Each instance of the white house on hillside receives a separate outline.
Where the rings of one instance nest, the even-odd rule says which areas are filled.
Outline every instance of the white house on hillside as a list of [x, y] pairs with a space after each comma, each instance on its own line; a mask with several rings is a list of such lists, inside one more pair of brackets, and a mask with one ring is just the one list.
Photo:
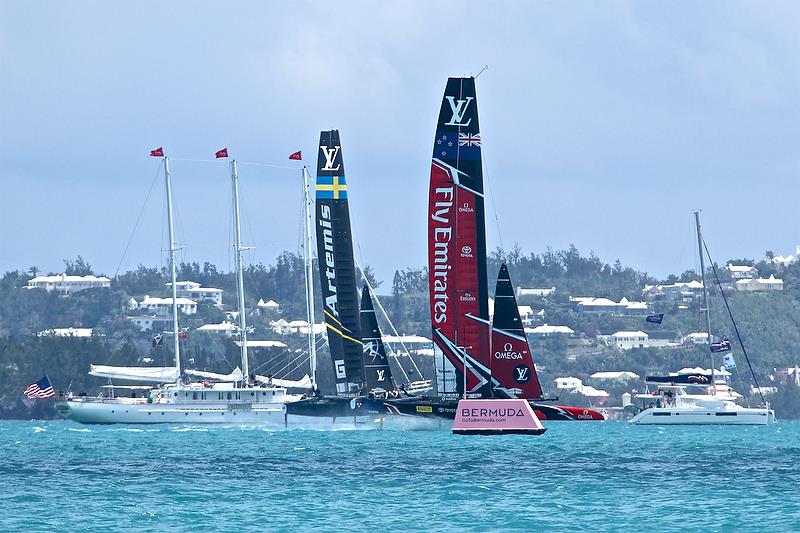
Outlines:
[[570, 336], [574, 334], [574, 330], [573, 330], [567, 326], [559, 325], [552, 325], [545, 324], [532, 328], [524, 328], [525, 333], [532, 336], [541, 338], [559, 336]]
[[737, 291], [747, 292], [766, 291], [782, 291], [784, 288], [784, 284], [783, 280], [775, 278], [773, 274], [768, 279], [761, 278], [747, 279], [743, 279], [736, 281], [735, 286]]
[[[197, 302], [205, 300], [211, 300], [215, 305], [222, 306], [222, 299], [223, 289], [204, 287], [199, 283], [191, 281], [178, 281], [176, 284], [176, 293], [179, 298], [187, 298]], [[167, 287], [171, 288], [171, 283], [166, 283]]]
[[726, 269], [734, 280], [749, 279], [756, 278], [758, 275], [758, 271], [755, 267], [747, 265], [734, 265], [729, 263], [726, 267]]
[[546, 288], [529, 288], [517, 287], [516, 291], [516, 295], [518, 298], [524, 296], [530, 296], [542, 298], [545, 298], [551, 295], [556, 291], [556, 287]]
[[[147, 310], [153, 313], [157, 316], [164, 316], [171, 315], [172, 309], [172, 298], [159, 298], [146, 295], [143, 300], [138, 303], [138, 308]], [[189, 298], [178, 298], [176, 300], [179, 311], [186, 315], [191, 315], [197, 313], [197, 303]]]
[[91, 288], [104, 287], [110, 287], [111, 280], [105, 276], [97, 277], [92, 275], [82, 276], [76, 276], [61, 274], [60, 275], [44, 276], [38, 276], [29, 280], [26, 288], [30, 289], [39, 288], [45, 289], [49, 292], [54, 290], [66, 294], [72, 293]]

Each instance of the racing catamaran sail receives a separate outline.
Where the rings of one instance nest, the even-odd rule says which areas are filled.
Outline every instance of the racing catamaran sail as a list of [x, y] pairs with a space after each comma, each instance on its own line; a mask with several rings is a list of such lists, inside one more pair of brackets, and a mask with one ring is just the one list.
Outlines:
[[441, 368], [440, 376], [455, 375], [455, 383], [440, 378], [440, 394], [452, 396], [486, 396], [491, 394], [490, 378], [488, 292], [486, 270], [486, 248], [481, 143], [474, 78], [448, 78], [438, 118], [430, 175], [428, 223], [430, 306], [433, 338]]
[[519, 313], [513, 287], [506, 264], [501, 265], [497, 281], [492, 329], [492, 350], [493, 354], [491, 369], [495, 384], [492, 395], [501, 398], [542, 399], [542, 391]]
[[[430, 179], [428, 222], [429, 283], [430, 305], [439, 397], [403, 398], [385, 401], [388, 411], [397, 414], [446, 418], [455, 417], [457, 398], [497, 398], [541, 400], [542, 392], [520, 320], [507, 268], [501, 270], [497, 290], [501, 301], [494, 329], [489, 320], [482, 151], [474, 77], [448, 78], [440, 109], [433, 149]], [[537, 417], [553, 420], [605, 419], [595, 410], [533, 404]]]
[[323, 305], [329, 348], [334, 368], [337, 394], [355, 394], [363, 389], [365, 380], [362, 359], [362, 344], [360, 332], [358, 299], [346, 183], [339, 134], [338, 130], [321, 131], [317, 164], [316, 209], [317, 244]]
[[368, 390], [382, 389], [387, 391], [395, 389], [389, 364], [373, 304], [371, 294], [368, 286], [365, 282], [362, 292], [360, 313], [361, 317], [361, 329], [363, 337], [363, 361], [366, 378], [366, 385]]

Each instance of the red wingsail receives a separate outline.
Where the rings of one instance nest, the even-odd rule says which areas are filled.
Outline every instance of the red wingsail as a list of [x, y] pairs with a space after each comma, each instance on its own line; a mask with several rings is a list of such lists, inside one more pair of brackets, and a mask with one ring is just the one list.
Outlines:
[[149, 155], [152, 157], [162, 157], [164, 156], [164, 152], [163, 147], [159, 147], [159, 148], [151, 150]]
[[225, 158], [229, 157], [228, 154], [228, 150], [227, 148], [223, 148], [215, 152], [215, 157], [218, 158]]
[[302, 153], [301, 151], [297, 151], [289, 155], [289, 159], [292, 160], [302, 160]]
[[[489, 346], [488, 291], [486, 276], [486, 249], [481, 151], [474, 78], [450, 78], [447, 83], [437, 125], [430, 179], [428, 235], [430, 307], [434, 342], [442, 355], [437, 354], [437, 366], [442, 365], [439, 374], [450, 378], [443, 377], [439, 392], [463, 394], [466, 380], [466, 393], [485, 396], [491, 395]], [[459, 142], [468, 136], [471, 142]]]

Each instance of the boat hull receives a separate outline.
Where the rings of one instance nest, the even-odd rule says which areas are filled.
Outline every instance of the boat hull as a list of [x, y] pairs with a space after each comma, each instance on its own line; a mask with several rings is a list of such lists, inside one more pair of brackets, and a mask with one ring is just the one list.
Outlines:
[[193, 404], [100, 401], [65, 400], [56, 402], [56, 408], [63, 417], [84, 424], [157, 424], [162, 423], [215, 424], [286, 425], [286, 407], [284, 403], [240, 404], [236, 406], [221, 404], [198, 405]]
[[632, 418], [629, 422], [636, 425], [768, 425], [775, 422], [775, 416], [773, 410], [762, 408], [716, 409], [680, 408], [656, 408], [645, 409]]
[[[445, 400], [418, 398], [411, 399], [373, 401], [382, 403], [385, 412], [389, 414], [433, 418], [440, 418], [452, 420], [456, 417], [457, 400]], [[607, 419], [602, 413], [593, 409], [545, 404], [529, 401], [536, 415], [540, 420], [579, 421], [597, 421]]]

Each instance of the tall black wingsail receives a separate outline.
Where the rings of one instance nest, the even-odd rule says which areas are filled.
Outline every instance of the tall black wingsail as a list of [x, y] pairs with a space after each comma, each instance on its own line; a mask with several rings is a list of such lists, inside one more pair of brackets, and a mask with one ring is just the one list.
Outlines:
[[316, 191], [316, 219], [318, 256], [323, 304], [329, 348], [334, 367], [337, 394], [346, 394], [358, 392], [364, 387], [364, 370], [362, 362], [362, 344], [360, 330], [358, 301], [347, 190], [339, 134], [338, 130], [321, 131], [318, 157]]
[[361, 317], [361, 326], [363, 345], [363, 359], [367, 389], [372, 390], [378, 388], [389, 390], [394, 388], [389, 364], [373, 304], [369, 287], [365, 284], [362, 292], [360, 313]]

